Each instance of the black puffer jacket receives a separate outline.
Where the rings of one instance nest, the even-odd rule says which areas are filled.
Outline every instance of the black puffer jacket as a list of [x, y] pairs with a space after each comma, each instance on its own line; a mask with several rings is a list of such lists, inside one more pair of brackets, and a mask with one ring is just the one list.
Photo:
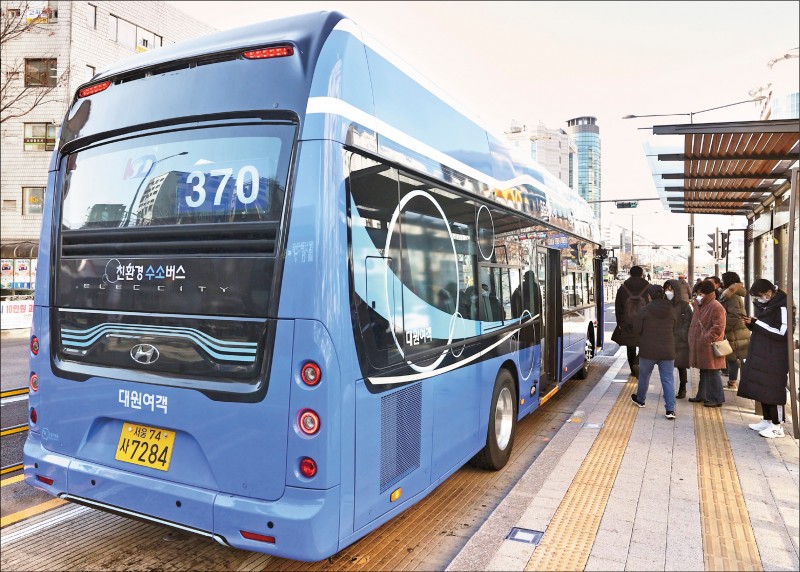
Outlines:
[[677, 280], [670, 280], [669, 282], [673, 289], [675, 295], [672, 301], [672, 308], [676, 318], [676, 323], [674, 331], [675, 355], [675, 367], [680, 368], [689, 368], [689, 346], [688, 341], [689, 329], [693, 316], [693, 312], [689, 296], [690, 292], [688, 286], [685, 282], [682, 284]]
[[[617, 326], [612, 334], [611, 339], [620, 345], [635, 346], [639, 345], [639, 338], [633, 329], [633, 323], [627, 323], [624, 315], [625, 309], [625, 301], [628, 299], [629, 295], [625, 288], [620, 287], [617, 292], [615, 302], [615, 311]], [[623, 283], [632, 294], [636, 295], [640, 293], [644, 297], [645, 301], [650, 301], [645, 292], [650, 283], [641, 277], [630, 277]]]
[[754, 303], [756, 320], [747, 326], [751, 331], [749, 351], [741, 372], [741, 377], [737, 395], [767, 404], [785, 405], [786, 399], [786, 388], [788, 377], [788, 356], [787, 337], [789, 329], [786, 294], [779, 289], [766, 305]]
[[654, 299], [639, 311], [634, 326], [634, 331], [639, 337], [639, 357], [657, 361], [664, 360], [674, 360], [675, 356], [674, 333], [676, 319], [671, 302], [665, 299]]

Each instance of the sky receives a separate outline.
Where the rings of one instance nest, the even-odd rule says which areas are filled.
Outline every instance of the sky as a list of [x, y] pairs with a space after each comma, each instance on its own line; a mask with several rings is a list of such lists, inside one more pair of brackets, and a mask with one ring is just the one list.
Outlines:
[[[501, 135], [514, 119], [531, 126], [541, 121], [549, 128], [566, 127], [566, 120], [583, 115], [596, 116], [601, 138], [602, 199], [657, 198], [656, 190], [642, 143], [653, 124], [688, 123], [687, 115], [622, 120], [622, 115], [686, 114], [750, 99], [750, 90], [770, 83], [781, 66], [768, 69], [767, 62], [800, 45], [800, 3], [748, 1], [678, 2], [512, 2], [450, 1], [446, 2], [324, 1], [167, 1], [178, 8], [220, 30], [291, 15], [326, 10], [337, 10], [350, 18], [482, 121], [489, 130]], [[603, 204], [603, 217], [628, 228], [634, 214], [634, 229], [653, 242], [664, 244], [686, 242], [688, 216], [666, 212], [660, 201], [645, 201], [633, 210], [616, 210], [612, 203]], [[695, 123], [758, 119], [759, 107], [753, 102], [695, 115]], [[697, 243], [716, 227], [745, 226], [745, 217], [695, 215]], [[668, 142], [661, 136], [652, 139], [659, 145]]]

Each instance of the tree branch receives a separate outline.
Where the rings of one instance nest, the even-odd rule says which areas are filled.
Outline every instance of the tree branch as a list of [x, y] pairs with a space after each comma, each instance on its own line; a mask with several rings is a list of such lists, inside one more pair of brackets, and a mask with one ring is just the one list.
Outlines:
[[[0, 78], [0, 125], [8, 120], [23, 117], [41, 105], [63, 100], [60, 88], [68, 84], [69, 70], [64, 71], [52, 86], [25, 86], [24, 63], [20, 60], [7, 64], [7, 57], [4, 57]], [[0, 15], [0, 49], [6, 55], [8, 51], [9, 43], [25, 34], [42, 32], [44, 25], [39, 19], [27, 20], [27, 13], [31, 6], [29, 2], [5, 2]], [[42, 59], [57, 59], [53, 56], [43, 56]], [[42, 13], [47, 16], [49, 9], [46, 8]], [[23, 85], [19, 87], [20, 80]]]

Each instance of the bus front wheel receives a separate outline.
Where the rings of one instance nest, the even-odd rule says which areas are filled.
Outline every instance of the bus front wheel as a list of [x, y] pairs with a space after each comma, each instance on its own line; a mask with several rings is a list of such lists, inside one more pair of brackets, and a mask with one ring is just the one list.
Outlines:
[[485, 447], [471, 459], [470, 464], [484, 469], [498, 470], [503, 468], [509, 460], [513, 444], [517, 422], [517, 398], [514, 379], [511, 373], [505, 369], [500, 369], [494, 384]]

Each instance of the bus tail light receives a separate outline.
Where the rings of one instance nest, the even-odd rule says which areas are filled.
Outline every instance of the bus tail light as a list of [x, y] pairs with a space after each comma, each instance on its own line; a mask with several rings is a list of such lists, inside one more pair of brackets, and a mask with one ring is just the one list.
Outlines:
[[36, 477], [37, 480], [47, 485], [53, 485], [54, 483], [54, 479], [40, 475], [37, 474]]
[[29, 379], [29, 386], [31, 391], [35, 393], [39, 390], [38, 378], [37, 374], [33, 373], [31, 373], [31, 375]]
[[38, 355], [39, 351], [39, 341], [37, 336], [33, 336], [31, 337], [30, 346], [30, 350], [33, 355]]
[[300, 472], [304, 477], [309, 478], [313, 478], [317, 473], [317, 466], [316, 462], [312, 459], [308, 457], [303, 457], [300, 462], [299, 467]]
[[298, 423], [302, 432], [307, 435], [314, 435], [319, 431], [320, 425], [320, 418], [315, 411], [308, 409], [303, 409], [298, 416]]
[[100, 92], [105, 90], [111, 85], [111, 81], [106, 81], [83, 88], [79, 92], [79, 98], [86, 97]]
[[38, 419], [38, 415], [35, 409], [36, 408], [31, 408], [30, 411], [30, 421], [32, 425], [36, 424]]
[[241, 535], [245, 538], [251, 540], [274, 544], [275, 542], [275, 537], [263, 535], [256, 533], [240, 530]]
[[304, 383], [309, 386], [315, 386], [321, 381], [321, 369], [315, 362], [307, 362], [302, 368], [301, 373], [301, 377]]
[[247, 59], [267, 59], [271, 58], [292, 56], [294, 52], [293, 46], [289, 45], [277, 46], [269, 47], [246, 51], [241, 54]]

